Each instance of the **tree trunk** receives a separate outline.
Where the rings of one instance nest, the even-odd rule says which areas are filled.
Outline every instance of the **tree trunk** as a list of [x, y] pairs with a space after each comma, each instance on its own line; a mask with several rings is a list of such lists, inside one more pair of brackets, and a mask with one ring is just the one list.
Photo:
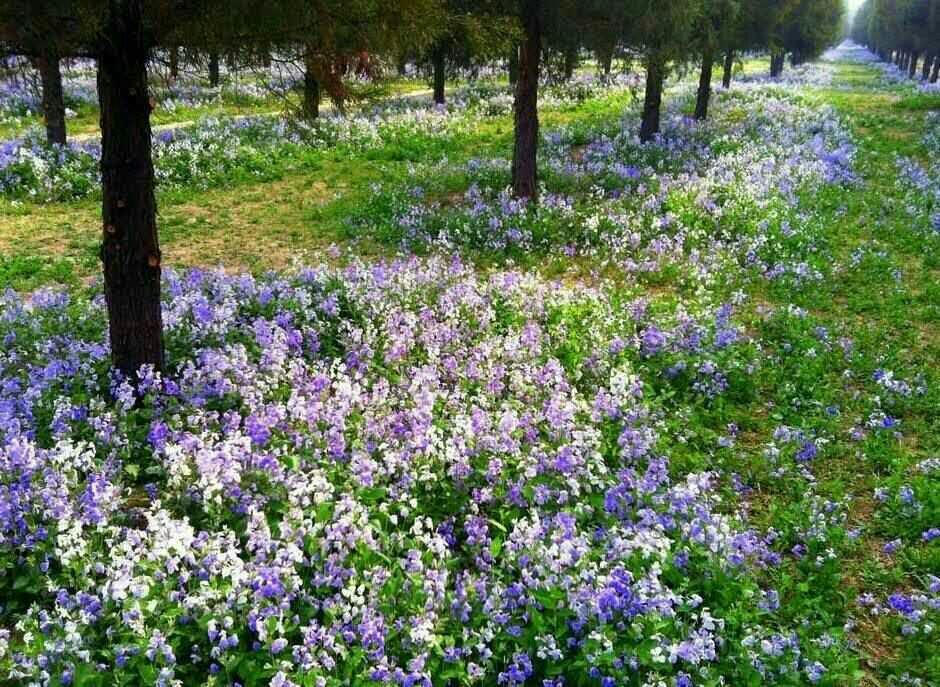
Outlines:
[[509, 53], [508, 66], [508, 78], [511, 86], [517, 86], [519, 75], [519, 46], [513, 46]]
[[539, 134], [538, 107], [538, 87], [541, 53], [541, 24], [540, 20], [541, 0], [522, 0], [522, 12], [521, 17], [524, 36], [519, 53], [519, 71], [515, 94], [514, 115], [515, 131], [514, 152], [512, 166], [512, 180], [513, 194], [517, 197], [535, 200], [537, 196], [537, 153]]
[[663, 65], [659, 63], [659, 58], [651, 55], [647, 60], [647, 77], [640, 135], [641, 142], [650, 142], [660, 130], [660, 116], [663, 82]]
[[916, 75], [919, 57], [920, 57], [919, 52], [915, 51], [911, 54], [910, 61], [908, 67], [908, 75], [910, 79], [914, 79]]
[[734, 58], [735, 56], [734, 51], [730, 50], [725, 53], [723, 69], [723, 75], [722, 84], [725, 89], [730, 88], [733, 74]]
[[940, 76], [940, 54], [939, 52], [935, 59], [932, 68], [930, 76], [930, 83], [936, 83], [938, 80], [938, 76]]
[[303, 118], [307, 121], [316, 120], [319, 116], [321, 98], [319, 81], [317, 77], [317, 69], [315, 48], [309, 45], [305, 47], [304, 56], [304, 66], [303, 97], [302, 110]]
[[108, 20], [105, 30], [114, 39], [99, 53], [97, 82], [100, 105], [103, 240], [101, 251], [113, 366], [125, 374], [133, 376], [141, 365], [149, 364], [160, 370], [164, 363], [160, 294], [161, 258], [157, 233], [150, 119], [151, 104], [148, 95], [147, 72], [148, 51], [142, 14], [143, 0], [125, 0]]
[[770, 76], [773, 78], [777, 78], [781, 76], [785, 65], [785, 55], [782, 53], [772, 53], [771, 58], [771, 67]]
[[220, 77], [220, 60], [218, 52], [212, 51], [209, 56], [209, 78], [211, 87], [216, 87], [219, 85]]
[[599, 58], [600, 64], [604, 77], [610, 77], [612, 71], [613, 53], [613, 48], [609, 49], [605, 48]]
[[564, 71], [564, 78], [566, 82], [572, 79], [576, 67], [577, 57], [576, 51], [572, 50], [566, 50], [564, 54], [564, 63], [563, 67]]
[[170, 76], [174, 79], [178, 78], [179, 68], [179, 46], [172, 46], [170, 49], [169, 62]]
[[445, 104], [446, 64], [446, 57], [444, 47], [438, 47], [434, 49], [432, 56], [433, 70], [433, 99], [435, 104]]
[[713, 70], [713, 56], [710, 51], [706, 51], [703, 55], [695, 112], [695, 118], [699, 120], [706, 120], [708, 113], [708, 109], [711, 93], [711, 86]]
[[42, 108], [45, 121], [47, 140], [49, 144], [65, 145], [67, 136], [65, 110], [60, 63], [58, 56], [53, 54], [48, 54], [37, 58], [37, 65], [40, 72], [42, 92]]
[[925, 53], [921, 72], [921, 76], [922, 80], [926, 81], [929, 77], [930, 72], [932, 64], [935, 60], [935, 56], [927, 53]]

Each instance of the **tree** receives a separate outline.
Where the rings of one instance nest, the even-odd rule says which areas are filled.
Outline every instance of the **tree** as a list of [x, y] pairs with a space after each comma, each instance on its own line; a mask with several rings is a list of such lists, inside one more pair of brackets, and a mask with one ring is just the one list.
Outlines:
[[585, 0], [581, 4], [578, 16], [581, 20], [575, 32], [570, 24], [559, 26], [560, 31], [581, 36], [585, 47], [593, 52], [598, 61], [601, 73], [605, 76], [610, 76], [614, 57], [623, 42], [629, 22], [631, 9], [629, 2], [622, 1], [612, 2], [608, 0]]
[[793, 64], [798, 65], [819, 55], [839, 38], [844, 14], [844, 6], [841, 0], [799, 0], [790, 9], [783, 19], [781, 34], [784, 53], [789, 53]]
[[664, 81], [672, 67], [679, 61], [688, 57], [694, 27], [698, 23], [702, 10], [701, 0], [630, 0], [630, 22], [627, 28], [626, 42], [642, 54], [647, 74], [640, 137], [643, 142], [650, 142], [660, 132], [660, 116]]
[[844, 10], [842, 0], [752, 0], [740, 3], [740, 10], [736, 24], [726, 35], [726, 83], [730, 83], [730, 73], [734, 50], [768, 50], [771, 56], [770, 73], [772, 77], [779, 77], [783, 71], [787, 54], [795, 65], [817, 56], [836, 41], [840, 34]]
[[750, 46], [769, 49], [771, 56], [770, 75], [773, 79], [781, 76], [785, 65], [785, 53], [783, 33], [786, 21], [798, 0], [787, 0], [783, 2], [775, 2], [771, 0], [762, 0], [756, 3], [752, 16], [751, 26], [754, 30], [752, 35], [753, 40]]
[[[711, 86], [714, 61], [722, 49], [731, 44], [740, 9], [739, 0], [703, 0], [702, 11], [694, 28], [694, 42], [701, 56], [701, 68], [696, 101], [695, 118], [701, 120], [706, 119], [712, 90]], [[730, 68], [726, 65], [725, 70], [730, 79]], [[726, 56], [732, 54], [731, 50], [727, 49]]]
[[46, 131], [46, 137], [49, 144], [65, 145], [67, 141], [66, 118], [61, 67], [59, 56], [52, 49], [40, 53], [35, 59], [36, 66], [40, 74], [41, 86], [42, 108]]
[[902, 18], [902, 28], [911, 57], [908, 66], [908, 76], [912, 79], [916, 78], [919, 60], [923, 57], [926, 64], [927, 54], [934, 46], [939, 37], [935, 34], [931, 35], [927, 30], [930, 24], [931, 16], [931, 4], [929, 0], [908, 0], [901, 4]]
[[208, 60], [208, 69], [210, 86], [214, 88], [219, 86], [220, 80], [220, 57], [217, 51], [214, 50], [209, 53]]
[[519, 50], [519, 64], [514, 103], [514, 148], [512, 164], [512, 188], [515, 197], [535, 199], [537, 195], [537, 153], [539, 134], [538, 103], [538, 91], [542, 45], [542, 0], [520, 0], [519, 15], [522, 31], [522, 38]]
[[442, 9], [442, 16], [436, 20], [439, 24], [439, 29], [422, 60], [429, 65], [432, 78], [434, 103], [443, 104], [446, 98], [445, 91], [446, 81], [461, 69], [480, 65], [499, 58], [508, 53], [517, 45], [520, 37], [516, 22], [504, 15], [499, 5], [493, 2], [468, 0], [445, 0]]
[[[308, 120], [317, 119], [322, 95], [326, 93], [339, 109], [343, 110], [352, 93], [347, 87], [347, 77], [352, 74], [378, 76], [371, 57], [372, 53], [404, 54], [413, 50], [425, 48], [444, 26], [442, 4], [437, 0], [409, 0], [405, 2], [390, 3], [379, 0], [322, 0], [316, 4], [304, 3], [302, 10], [303, 23], [322, 27], [293, 51], [288, 47], [287, 52], [296, 54], [303, 69], [302, 90], [302, 116]], [[324, 28], [322, 18], [325, 13], [330, 23]]]
[[733, 72], [735, 61], [735, 51], [734, 47], [729, 46], [725, 48], [724, 56], [722, 82], [722, 86], [726, 89], [730, 88], [733, 76]]
[[145, 25], [143, 1], [127, 0], [111, 6], [96, 44], [98, 60], [98, 90], [101, 115], [102, 146], [103, 238], [101, 250], [113, 364], [130, 377], [145, 363], [162, 370], [164, 363], [160, 298], [162, 260], [157, 233], [151, 127], [149, 117], [151, 109], [147, 81], [147, 61], [153, 44]]
[[[101, 111], [102, 155], [101, 159], [103, 235], [101, 251], [113, 366], [132, 379], [141, 366], [165, 367], [160, 297], [161, 257], [157, 232], [147, 73], [147, 61], [156, 47], [179, 45], [205, 47], [217, 55], [220, 48], [275, 42], [287, 45], [323, 40], [336, 31], [337, 17], [349, 17], [352, 22], [376, 16], [375, 8], [389, 5], [379, 0], [319, 3], [314, 14], [305, 0], [282, 0], [276, 3], [256, 3], [246, 0], [76, 0], [3, 0], [0, 4], [0, 42], [24, 52], [43, 44], [55, 49], [57, 55], [91, 55], [98, 59], [98, 86]], [[408, 19], [434, 10], [435, 0], [408, 0], [381, 14], [389, 21], [380, 29], [391, 35], [422, 36], [419, 26], [407, 24]], [[338, 13], [344, 7], [351, 12]]]
[[559, 27], [564, 27], [567, 32], [577, 32], [580, 28], [602, 20], [601, 16], [587, 10], [593, 6], [582, 4], [576, 0], [517, 0], [506, 3], [507, 14], [517, 17], [521, 31], [514, 102], [514, 146], [512, 168], [512, 188], [514, 196], [537, 200], [537, 155], [539, 135], [538, 100], [538, 90], [542, 64], [543, 49], [559, 36]]
[[940, 61], [937, 57], [940, 47], [940, 0], [867, 0], [857, 13], [851, 31], [853, 40], [867, 46], [883, 60], [893, 60], [899, 69], [906, 70], [910, 78], [916, 78], [918, 64], [921, 64], [921, 77], [935, 82], [940, 68]]
[[[0, 15], [0, 46], [5, 45], [5, 52], [15, 52], [29, 57], [40, 76], [41, 106], [45, 124], [47, 143], [63, 145], [66, 143], [66, 122], [61, 70], [61, 52], [54, 38], [32, 30], [15, 19], [11, 7], [9, 16]], [[33, 10], [45, 26], [54, 26], [56, 14], [54, 6], [41, 4]]]
[[734, 20], [722, 23], [719, 34], [721, 49], [724, 53], [723, 76], [723, 87], [730, 88], [737, 52], [770, 50], [772, 57], [772, 73], [779, 74], [778, 70], [782, 69], [782, 57], [780, 53], [779, 27], [782, 19], [795, 0], [739, 0]]

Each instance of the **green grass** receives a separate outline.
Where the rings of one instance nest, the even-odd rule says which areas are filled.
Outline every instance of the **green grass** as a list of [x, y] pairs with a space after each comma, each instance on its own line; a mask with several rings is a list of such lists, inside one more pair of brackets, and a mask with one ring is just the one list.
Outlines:
[[51, 282], [60, 284], [73, 285], [77, 283], [75, 272], [75, 265], [69, 259], [48, 259], [37, 256], [16, 255], [12, 256], [7, 256], [0, 254], [0, 282], [14, 289], [22, 291], [29, 291]]

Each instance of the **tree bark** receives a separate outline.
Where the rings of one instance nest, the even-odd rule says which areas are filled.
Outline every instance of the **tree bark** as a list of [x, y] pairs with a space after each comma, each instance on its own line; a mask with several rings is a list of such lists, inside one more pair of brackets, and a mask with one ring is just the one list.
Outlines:
[[564, 78], [566, 82], [572, 79], [576, 67], [577, 57], [576, 51], [572, 50], [566, 50], [564, 54]]
[[209, 56], [209, 78], [211, 87], [216, 87], [219, 85], [220, 77], [220, 60], [218, 52], [212, 51]]
[[148, 95], [147, 72], [148, 47], [142, 13], [142, 0], [125, 0], [109, 19], [106, 29], [110, 41], [99, 53], [97, 82], [100, 105], [103, 240], [101, 249], [113, 366], [126, 375], [133, 376], [141, 365], [148, 364], [160, 370], [164, 364], [160, 295], [161, 259], [157, 233], [150, 119], [151, 104]]
[[735, 56], [734, 51], [730, 50], [725, 53], [723, 69], [723, 75], [722, 84], [725, 89], [730, 88], [733, 74], [734, 58]]
[[302, 113], [305, 120], [311, 121], [319, 117], [321, 100], [320, 85], [317, 75], [317, 70], [315, 50], [313, 46], [309, 45], [305, 47], [304, 56], [304, 70], [303, 93]]
[[771, 67], [770, 76], [773, 78], [777, 78], [781, 76], [785, 65], [785, 55], [782, 53], [772, 53], [771, 58]]
[[935, 60], [935, 56], [931, 54], [925, 53], [921, 72], [921, 76], [922, 80], [926, 81], [929, 77], [930, 72], [932, 65]]
[[602, 72], [605, 77], [609, 77], [612, 71], [613, 53], [613, 49], [605, 48], [602, 52], [599, 59]]
[[438, 47], [434, 49], [432, 56], [433, 72], [433, 99], [435, 104], [445, 104], [446, 68], [446, 55], [443, 47]]
[[169, 62], [170, 76], [174, 79], [178, 78], [179, 68], [179, 53], [180, 51], [178, 46], [173, 46], [170, 49]]
[[911, 54], [910, 61], [908, 65], [908, 75], [910, 79], [914, 79], [916, 75], [917, 65], [920, 57], [919, 52], [915, 51]]
[[711, 86], [713, 70], [713, 55], [707, 50], [703, 55], [695, 112], [695, 118], [699, 120], [705, 120], [708, 114], [708, 110], [711, 94]]
[[509, 53], [508, 66], [508, 78], [511, 86], [517, 86], [519, 75], [519, 46], [513, 46]]
[[65, 145], [67, 140], [65, 108], [59, 56], [52, 54], [48, 54], [37, 58], [36, 62], [40, 73], [42, 92], [42, 106], [45, 123], [47, 140], [48, 144]]
[[513, 194], [517, 197], [535, 200], [537, 196], [537, 153], [539, 133], [538, 108], [538, 87], [541, 53], [541, 0], [522, 0], [522, 22], [524, 37], [519, 53], [519, 74], [515, 92], [514, 115], [515, 131], [514, 152], [512, 166], [512, 180]]
[[640, 133], [640, 139], [643, 143], [651, 141], [660, 130], [660, 116], [663, 82], [663, 67], [657, 56], [650, 56], [647, 60], [647, 74], [644, 103]]
[[940, 74], [940, 53], [935, 57], [930, 76], [930, 83], [936, 83]]

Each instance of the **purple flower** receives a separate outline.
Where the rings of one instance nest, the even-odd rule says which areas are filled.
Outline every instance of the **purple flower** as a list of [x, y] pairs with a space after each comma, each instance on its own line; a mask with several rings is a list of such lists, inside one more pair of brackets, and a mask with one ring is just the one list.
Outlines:
[[883, 551], [885, 554], [892, 555], [896, 553], [900, 549], [902, 544], [900, 539], [896, 539], [886, 543], [883, 547]]
[[641, 335], [641, 348], [644, 354], [648, 356], [653, 356], [662, 351], [666, 344], [667, 340], [665, 333], [655, 327], [648, 327]]

